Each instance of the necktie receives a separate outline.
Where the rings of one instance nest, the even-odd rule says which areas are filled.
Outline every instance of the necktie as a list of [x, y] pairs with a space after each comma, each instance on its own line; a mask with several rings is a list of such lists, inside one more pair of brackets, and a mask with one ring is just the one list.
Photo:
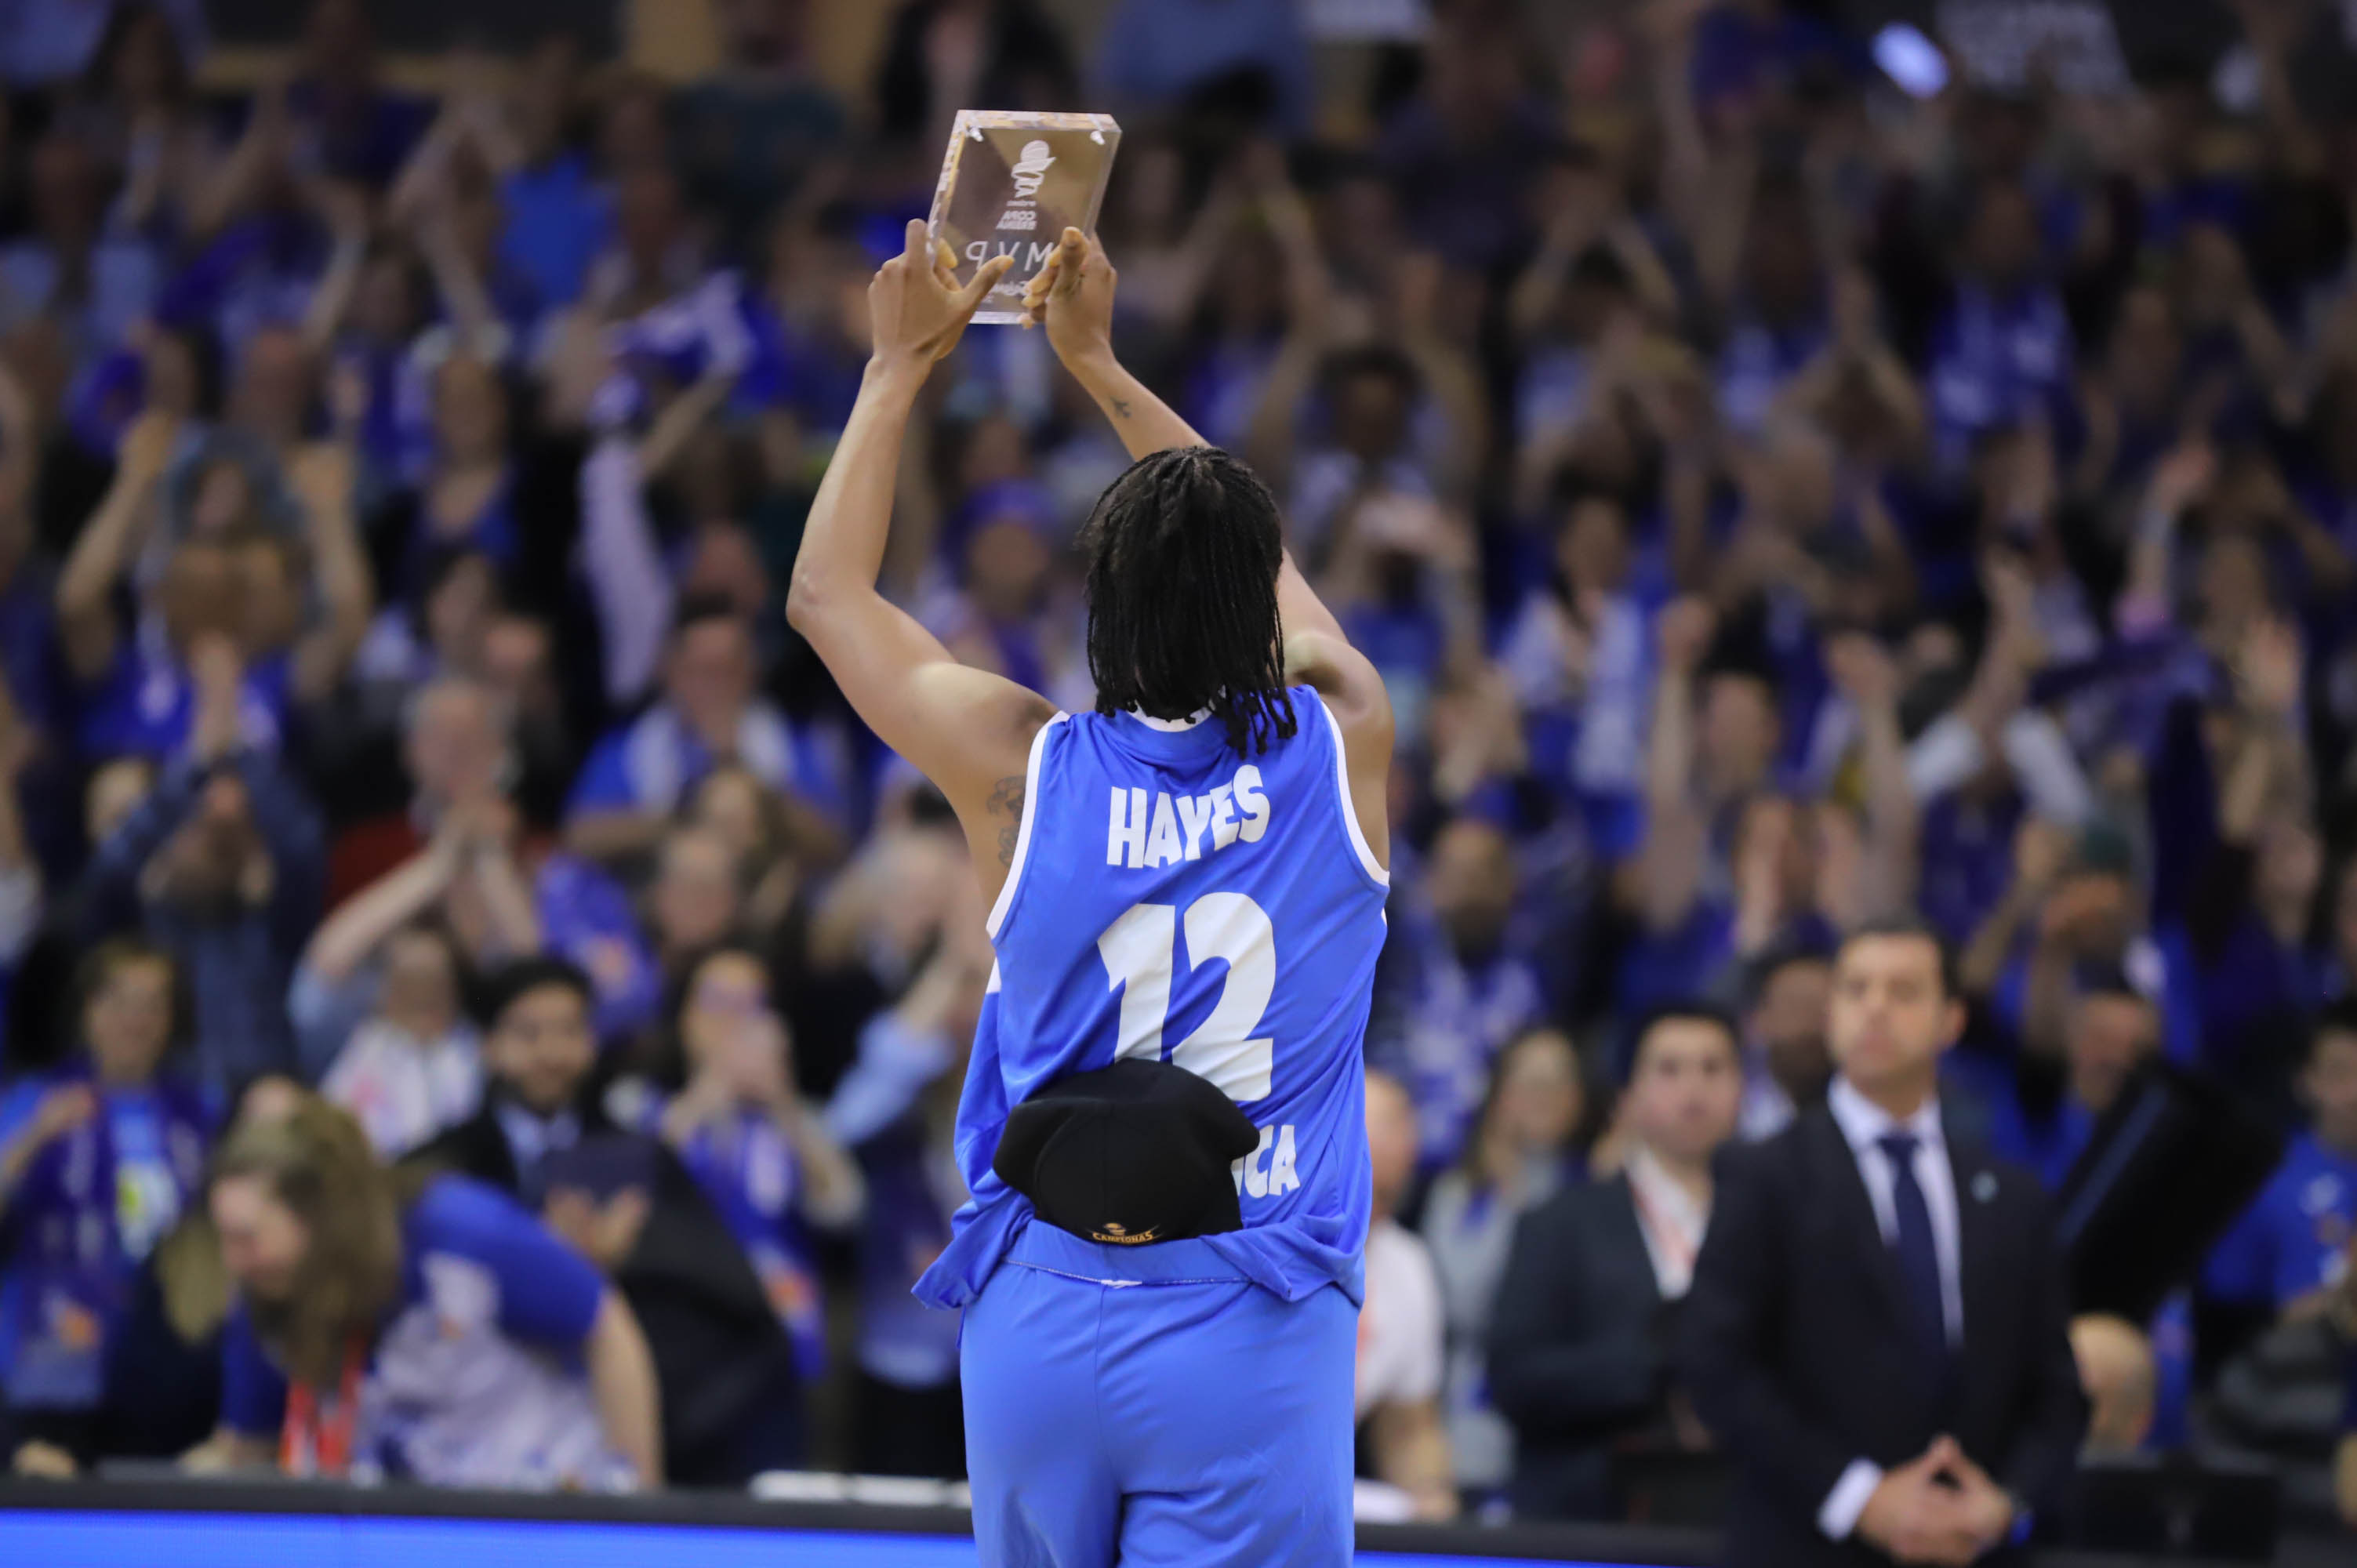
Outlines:
[[1928, 1204], [1913, 1170], [1912, 1158], [1920, 1142], [1913, 1134], [1901, 1132], [1886, 1134], [1877, 1141], [1891, 1166], [1895, 1232], [1890, 1244], [1910, 1308], [1913, 1329], [1935, 1365], [1945, 1360], [1947, 1346], [1943, 1297], [1938, 1255]]

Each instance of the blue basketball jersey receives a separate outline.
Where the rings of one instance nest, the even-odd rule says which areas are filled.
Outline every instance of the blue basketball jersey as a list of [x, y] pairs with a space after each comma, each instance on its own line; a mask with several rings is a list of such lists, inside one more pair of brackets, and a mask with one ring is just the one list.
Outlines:
[[1387, 878], [1352, 814], [1340, 726], [1312, 688], [1291, 691], [1297, 733], [1255, 757], [1239, 757], [1217, 723], [1169, 724], [1129, 714], [1058, 714], [1033, 744], [1014, 862], [989, 925], [997, 958], [960, 1103], [955, 1152], [973, 1197], [956, 1217], [952, 1240], [916, 1289], [935, 1305], [963, 1305], [978, 1294], [1031, 1208], [989, 1170], [1009, 1109], [1054, 1079], [1130, 1057], [1175, 1062], [1226, 1091], [1261, 1132], [1257, 1149], [1234, 1165], [1244, 1229], [1204, 1240], [1237, 1274], [1293, 1301], [1331, 1283], [1359, 1301], [1372, 1191], [1363, 1114], [1362, 1046], [1383, 926]]

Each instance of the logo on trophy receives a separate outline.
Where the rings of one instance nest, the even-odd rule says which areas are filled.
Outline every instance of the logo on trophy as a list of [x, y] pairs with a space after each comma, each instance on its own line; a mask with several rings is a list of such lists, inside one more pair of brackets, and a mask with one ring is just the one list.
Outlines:
[[931, 234], [953, 252], [957, 280], [965, 284], [984, 262], [1003, 254], [1015, 261], [974, 317], [975, 322], [1010, 324], [1022, 321], [1024, 287], [1051, 256], [1066, 226], [1092, 231], [1109, 177], [1121, 131], [1112, 117], [1103, 114], [963, 111], [957, 115], [929, 219]]

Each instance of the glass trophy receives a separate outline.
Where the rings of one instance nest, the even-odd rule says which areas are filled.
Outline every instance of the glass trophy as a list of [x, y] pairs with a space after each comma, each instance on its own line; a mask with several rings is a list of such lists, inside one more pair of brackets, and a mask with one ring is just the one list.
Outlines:
[[1013, 324], [1024, 320], [1023, 289], [1054, 252], [1065, 227], [1092, 231], [1108, 181], [1121, 131], [1114, 119], [1105, 114], [964, 110], [957, 114], [928, 221], [934, 239], [951, 247], [958, 284], [969, 283], [981, 264], [1001, 253], [1015, 261], [972, 318], [978, 323]]

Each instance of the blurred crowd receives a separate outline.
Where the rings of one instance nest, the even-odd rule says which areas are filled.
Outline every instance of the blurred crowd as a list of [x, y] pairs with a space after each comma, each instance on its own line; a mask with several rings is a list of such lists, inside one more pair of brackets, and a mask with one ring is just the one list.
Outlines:
[[[1711, 1154], [1824, 1100], [1830, 954], [1842, 931], [1914, 908], [1955, 947], [1973, 1023], [1949, 1064], [1950, 1114], [2058, 1187], [2109, 1105], [2153, 1061], [2221, 1086], [2287, 1140], [2281, 1169], [2196, 1279], [2149, 1321], [2081, 1325], [2100, 1444], [2262, 1455], [2326, 1509], [2357, 1336], [2357, 113], [2299, 90], [2301, 56], [2351, 48], [2340, 6], [2246, 0], [2227, 56], [2124, 64], [2102, 5], [1943, 4], [1944, 86], [1892, 67], [1839, 6], [1792, 0], [1405, 0], [1395, 5], [1124, 0], [1082, 25], [1039, 0], [905, 0], [863, 94], [830, 87], [811, 64], [822, 0], [715, 0], [723, 65], [679, 86], [547, 38], [514, 57], [452, 50], [430, 96], [392, 87], [357, 0], [321, 0], [259, 89], [206, 91], [200, 1], [0, 6], [0, 1421], [18, 1468], [57, 1474], [143, 1454], [503, 1485], [726, 1484], [797, 1465], [958, 1476], [956, 1321], [908, 1297], [962, 1199], [948, 1142], [990, 954], [957, 826], [939, 797], [860, 729], [779, 611], [803, 513], [861, 379], [867, 276], [926, 206], [958, 108], [1108, 110], [1124, 134], [1098, 230], [1119, 269], [1122, 357], [1284, 500], [1294, 553], [1389, 685], [1399, 725], [1390, 936], [1367, 1045], [1379, 1196], [1360, 1370], [1367, 1473], [1418, 1515], [1621, 1516], [1612, 1455], [1707, 1444], [1665, 1370], [1661, 1329], [1709, 1221]], [[1072, 537], [1125, 456], [1037, 333], [982, 328], [932, 381], [900, 478], [886, 586], [958, 652], [1076, 708], [1092, 703]], [[1560, 1271], [1532, 1213], [1593, 1204], [1619, 1178], [1651, 1270]], [[356, 1452], [349, 1406], [374, 1399], [381, 1441]], [[365, 1393], [347, 1340], [383, 1333]]]

